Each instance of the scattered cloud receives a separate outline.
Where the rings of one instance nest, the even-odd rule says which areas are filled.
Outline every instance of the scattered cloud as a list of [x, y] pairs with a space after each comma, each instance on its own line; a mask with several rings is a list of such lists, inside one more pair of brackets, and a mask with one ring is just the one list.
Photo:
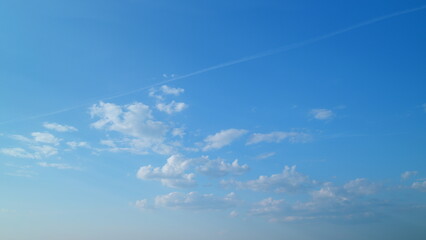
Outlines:
[[424, 192], [426, 192], [426, 181], [420, 181], [412, 183], [411, 187], [414, 189]]
[[145, 180], [155, 180], [159, 181], [164, 185], [168, 187], [177, 188], [181, 188], [192, 187], [196, 185], [194, 178], [196, 174], [190, 173], [184, 173], [189, 167], [192, 161], [191, 159], [186, 159], [179, 155], [173, 155], [167, 159], [167, 163], [161, 167], [154, 168], [150, 165], [141, 167], [137, 173], [137, 178]]
[[311, 180], [306, 176], [296, 171], [296, 166], [289, 167], [285, 166], [282, 173], [276, 174], [269, 176], [261, 176], [257, 179], [244, 182], [237, 181], [233, 180], [229, 181], [222, 181], [222, 184], [230, 186], [235, 186], [242, 189], [249, 189], [255, 191], [266, 191], [285, 192], [289, 193], [296, 192], [305, 191], [310, 188], [316, 184], [316, 182]]
[[57, 138], [53, 135], [49, 133], [45, 132], [33, 132], [31, 134], [36, 142], [46, 143], [48, 144], [59, 145], [61, 139]]
[[57, 154], [58, 153], [57, 149], [53, 147], [48, 145], [36, 146], [34, 145], [29, 147], [34, 151], [30, 152], [22, 148], [17, 147], [13, 148], [4, 148], [0, 149], [0, 153], [14, 157], [21, 158], [36, 159], [40, 159], [45, 157], [49, 157]]
[[170, 87], [166, 85], [163, 85], [159, 88], [151, 88], [149, 92], [149, 96], [152, 97], [156, 98], [158, 100], [163, 100], [165, 95], [169, 95], [178, 96], [184, 92], [184, 89], [182, 88], [176, 88]]
[[166, 124], [160, 121], [156, 121], [153, 116], [150, 108], [145, 104], [137, 102], [129, 105], [121, 106], [111, 103], [100, 102], [99, 104], [95, 104], [90, 109], [90, 113], [93, 119], [95, 117], [101, 118], [92, 124], [92, 126], [97, 129], [104, 129], [108, 131], [114, 131], [122, 134], [127, 137], [122, 139], [121, 143], [123, 143], [126, 147], [115, 148], [115, 150], [127, 150], [135, 153], [146, 154], [148, 150], [161, 154], [170, 154], [172, 150], [164, 141], [169, 128]]
[[406, 171], [401, 174], [401, 179], [406, 180], [418, 174], [418, 172], [416, 171]]
[[229, 174], [236, 175], [240, 175], [248, 171], [249, 169], [248, 165], [247, 164], [241, 165], [240, 166], [237, 159], [235, 160], [231, 163], [227, 163], [222, 159], [211, 160], [204, 156], [203, 160], [204, 163], [196, 168], [197, 171], [205, 175], [215, 177], [221, 177], [225, 176]]
[[183, 138], [186, 133], [185, 134], [185, 129], [183, 128], [174, 128], [172, 131], [172, 136], [176, 136], [174, 137], [178, 136], [182, 138]]
[[79, 131], [75, 127], [67, 125], [63, 125], [56, 123], [50, 123], [46, 122], [42, 125], [46, 128], [50, 130], [52, 130], [60, 132], [68, 132]]
[[379, 185], [371, 182], [364, 178], [358, 178], [356, 179], [351, 181], [345, 184], [343, 188], [349, 193], [351, 194], [362, 195], [370, 195], [376, 193], [379, 187]]
[[275, 155], [277, 153], [273, 152], [267, 152], [269, 153], [264, 153], [257, 156], [254, 158], [260, 160], [269, 158]]
[[184, 91], [184, 89], [182, 88], [176, 88], [170, 87], [166, 85], [162, 85], [160, 88], [161, 92], [165, 94], [177, 96], [183, 93]]
[[156, 108], [160, 111], [168, 113], [166, 114], [171, 114], [183, 111], [186, 107], [187, 109], [187, 104], [186, 104], [182, 102], [175, 102], [174, 100], [168, 104], [162, 103], [158, 103], [156, 106]]
[[138, 200], [135, 202], [135, 206], [139, 209], [143, 211], [144, 210], [150, 209], [152, 207], [150, 207], [147, 199], [141, 199], [143, 200]]
[[312, 109], [310, 112], [310, 113], [315, 119], [320, 120], [328, 120], [332, 119], [335, 115], [332, 110], [328, 109]]
[[230, 144], [237, 139], [248, 132], [247, 130], [241, 129], [226, 129], [228, 130], [223, 130], [213, 135], [210, 135], [203, 140], [207, 144], [203, 147], [203, 151], [206, 151], [214, 149], [219, 149]]
[[80, 148], [90, 148], [90, 145], [86, 142], [82, 142], [70, 141], [66, 143], [67, 145], [73, 149]]
[[71, 166], [67, 164], [59, 163], [52, 163], [42, 162], [38, 162], [37, 164], [42, 167], [50, 168], [54, 168], [62, 170], [78, 170], [78, 168]]
[[174, 209], [193, 210], [217, 210], [228, 209], [236, 206], [238, 202], [234, 193], [230, 193], [223, 197], [217, 197], [212, 194], [201, 194], [194, 192], [190, 192], [186, 194], [177, 192], [173, 192], [168, 194], [155, 197], [155, 207], [161, 207]]
[[22, 158], [28, 158], [33, 159], [38, 158], [38, 156], [32, 153], [27, 152], [25, 149], [16, 147], [14, 148], [4, 148], [0, 149], [0, 152], [3, 154], [8, 155], [13, 157]]
[[250, 210], [250, 214], [255, 215], [262, 215], [266, 214], [275, 213], [283, 211], [285, 202], [283, 199], [275, 200], [273, 198], [269, 197], [269, 198], [264, 199], [253, 205], [256, 205]]
[[312, 137], [309, 134], [300, 132], [273, 132], [266, 134], [256, 133], [252, 134], [250, 138], [247, 142], [247, 145], [256, 144], [262, 142], [273, 142], [278, 143], [286, 139], [290, 142], [294, 143], [301, 142], [306, 142], [310, 141]]

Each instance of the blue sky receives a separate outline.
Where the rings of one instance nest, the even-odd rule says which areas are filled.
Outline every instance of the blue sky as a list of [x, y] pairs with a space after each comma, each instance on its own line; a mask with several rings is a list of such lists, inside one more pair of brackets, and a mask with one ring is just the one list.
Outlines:
[[426, 235], [426, 124], [426, 30], [426, 1], [336, 1], [272, 1], [137, 1], [6, 1], [0, 4], [0, 239], [36, 239], [225, 239], [424, 239]]

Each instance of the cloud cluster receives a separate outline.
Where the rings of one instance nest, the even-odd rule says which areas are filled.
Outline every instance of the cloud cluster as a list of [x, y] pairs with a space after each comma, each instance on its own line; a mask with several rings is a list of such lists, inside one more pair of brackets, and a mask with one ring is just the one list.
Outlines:
[[167, 163], [161, 167], [155, 167], [155, 168], [150, 165], [141, 167], [137, 173], [137, 178], [145, 180], [156, 180], [161, 181], [162, 184], [168, 187], [177, 188], [182, 188], [195, 186], [195, 179], [194, 181], [195, 174], [191, 173], [184, 173], [189, 167], [192, 161], [191, 159], [186, 159], [179, 155], [173, 155], [167, 159]]
[[304, 191], [314, 186], [316, 183], [315, 181], [311, 180], [306, 176], [296, 171], [296, 166], [288, 167], [290, 166], [285, 166], [282, 172], [278, 174], [274, 174], [270, 176], [261, 176], [257, 179], [244, 182], [232, 180], [228, 181], [222, 181], [222, 184], [226, 186], [234, 186], [241, 189], [247, 189], [255, 191], [269, 191], [282, 192], [293, 193], [297, 192]]
[[173, 209], [196, 210], [217, 210], [228, 209], [236, 206], [238, 202], [235, 193], [232, 192], [223, 197], [217, 197], [212, 194], [201, 194], [194, 192], [190, 192], [186, 194], [177, 192], [173, 192], [168, 194], [155, 197], [155, 206], [158, 207], [169, 208]]
[[170, 146], [165, 143], [165, 137], [169, 129], [169, 127], [163, 122], [155, 120], [153, 116], [150, 107], [142, 103], [138, 102], [128, 105], [122, 106], [111, 103], [99, 102], [101, 103], [93, 105], [90, 109], [91, 118], [100, 118], [96, 122], [92, 123], [92, 127], [120, 133], [128, 138], [121, 138], [120, 141], [110, 142], [110, 145], [120, 143], [124, 143], [127, 147], [119, 148], [114, 148], [117, 150], [128, 150], [137, 153], [146, 153], [150, 151], [162, 154], [168, 154], [172, 151]]

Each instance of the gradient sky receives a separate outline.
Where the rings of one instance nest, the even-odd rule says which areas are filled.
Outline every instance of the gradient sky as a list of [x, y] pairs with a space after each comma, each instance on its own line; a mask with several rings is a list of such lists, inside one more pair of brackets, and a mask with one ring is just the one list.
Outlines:
[[426, 239], [426, 1], [330, 0], [322, 1], [306, 0], [218, 1], [116, 0], [44, 0], [36, 1], [2, 0], [0, 7], [0, 240], [48, 239], [78, 240], [101, 239], [109, 240], [166, 239], [249, 240]]

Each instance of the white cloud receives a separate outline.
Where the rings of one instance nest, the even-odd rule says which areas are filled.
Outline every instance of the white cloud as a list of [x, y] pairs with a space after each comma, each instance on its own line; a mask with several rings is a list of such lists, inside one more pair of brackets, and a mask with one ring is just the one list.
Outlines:
[[229, 215], [229, 216], [234, 218], [239, 216], [239, 213], [236, 211], [234, 210], [230, 212]]
[[416, 182], [412, 183], [411, 187], [414, 189], [421, 191], [426, 192], [426, 181], [419, 181], [421, 182]]
[[34, 150], [36, 152], [34, 153], [37, 157], [36, 158], [50, 157], [51, 156], [58, 154], [58, 152], [56, 148], [48, 145], [44, 145], [40, 146], [31, 146], [30, 148]]
[[60, 132], [70, 132], [77, 131], [77, 128], [73, 127], [74, 126], [63, 125], [56, 123], [51, 123], [45, 122], [43, 125], [44, 127], [48, 129], [53, 130]]
[[55, 145], [59, 145], [59, 142], [62, 140], [58, 138], [57, 138], [53, 135], [49, 133], [43, 132], [33, 132], [31, 134], [36, 142], [46, 143]]
[[230, 144], [237, 139], [243, 135], [247, 133], [247, 130], [239, 129], [226, 129], [228, 130], [223, 130], [213, 135], [210, 135], [203, 140], [207, 143], [206, 144], [203, 148], [204, 152], [205, 151], [213, 149], [219, 149], [225, 146]]
[[38, 162], [38, 165], [42, 167], [52, 168], [56, 168], [61, 170], [65, 170], [69, 169], [78, 170], [78, 168], [76, 168], [67, 164], [59, 163], [50, 163], [42, 162]]
[[199, 194], [195, 192], [191, 192], [187, 194], [177, 192], [173, 192], [166, 195], [158, 196], [155, 199], [155, 205], [158, 207], [162, 207], [174, 209], [197, 210], [207, 210], [228, 209], [236, 206], [237, 202], [238, 202], [234, 193], [230, 193], [223, 197], [217, 197], [212, 194]]
[[161, 167], [154, 168], [150, 165], [141, 167], [137, 173], [137, 178], [147, 180], [156, 180], [160, 181], [163, 185], [174, 188], [182, 188], [195, 186], [196, 182], [194, 181], [195, 174], [191, 173], [184, 173], [189, 167], [192, 161], [191, 159], [186, 159], [179, 155], [173, 155], [167, 159], [167, 163]]
[[185, 132], [184, 128], [174, 128], [172, 131], [172, 136], [176, 136], [174, 137], [178, 136], [182, 138], [186, 133]]
[[343, 187], [348, 193], [360, 195], [370, 195], [376, 193], [377, 190], [379, 186], [376, 184], [370, 182], [366, 179], [362, 178], [357, 178], [357, 179], [350, 181], [343, 186]]
[[270, 132], [272, 133], [264, 134], [258, 133], [254, 133], [247, 142], [247, 145], [256, 144], [262, 142], [274, 142], [278, 143], [285, 139], [288, 139], [288, 141], [293, 143], [300, 142], [306, 142], [310, 140], [311, 140], [311, 136], [308, 134], [300, 132]]
[[35, 154], [27, 152], [25, 149], [19, 148], [2, 148], [0, 151], [3, 154], [8, 155], [13, 157], [24, 158], [28, 158], [32, 159], [39, 158]]
[[255, 207], [250, 210], [250, 213], [256, 215], [262, 215], [266, 214], [275, 213], [283, 211], [285, 202], [283, 199], [277, 200], [272, 199], [274, 198], [266, 198], [255, 204]]
[[29, 143], [33, 142], [33, 140], [24, 136], [20, 135], [11, 135], [10, 137], [15, 140], [23, 142]]
[[171, 114], [183, 111], [186, 107], [187, 109], [187, 104], [186, 104], [182, 102], [175, 102], [174, 100], [168, 104], [162, 103], [160, 103], [156, 104], [156, 108], [160, 111], [168, 113], [166, 114]]
[[40, 158], [49, 157], [57, 154], [58, 153], [57, 149], [49, 145], [37, 146], [30, 146], [30, 147], [33, 151], [34, 152], [29, 152], [26, 150], [22, 148], [4, 148], [0, 149], [0, 152], [6, 155], [19, 158], [40, 159]]
[[204, 160], [202, 165], [197, 167], [197, 171], [205, 175], [216, 177], [221, 177], [229, 174], [238, 175], [242, 174], [248, 171], [250, 169], [249, 168], [247, 164], [241, 165], [239, 165], [238, 160], [235, 160], [231, 163], [227, 163], [222, 159], [211, 160], [206, 157], [201, 158]]
[[135, 202], [135, 206], [139, 209], [141, 210], [145, 210], [150, 209], [150, 207], [147, 199], [141, 199], [143, 200], [138, 200]]
[[160, 89], [164, 94], [173, 95], [177, 96], [184, 92], [184, 89], [180, 88], [176, 88], [170, 87], [166, 85], [162, 85], [160, 88]]
[[315, 181], [309, 180], [308, 177], [296, 171], [296, 166], [289, 167], [285, 166], [282, 173], [278, 174], [274, 174], [270, 176], [261, 176], [255, 180], [250, 180], [245, 182], [235, 181], [221, 181], [225, 185], [234, 185], [239, 188], [245, 189], [249, 189], [255, 191], [265, 191], [272, 190], [278, 192], [296, 192], [303, 191], [315, 184]]
[[401, 174], [401, 178], [404, 180], [408, 179], [418, 174], [418, 172], [416, 171], [406, 171]]
[[277, 153], [273, 152], [268, 152], [270, 153], [264, 153], [257, 156], [256, 155], [256, 159], [262, 160], [260, 159], [266, 159], [271, 157], [275, 155]]
[[328, 109], [312, 109], [310, 112], [310, 113], [315, 119], [320, 120], [327, 120], [332, 119], [335, 115], [332, 110]]
[[79, 148], [80, 147], [84, 148], [88, 148], [91, 146], [86, 142], [82, 142], [70, 141], [66, 143], [67, 145], [73, 149]]
[[147, 105], [138, 102], [125, 106], [121, 106], [110, 103], [99, 102], [91, 107], [90, 112], [92, 117], [98, 117], [101, 119], [91, 124], [93, 127], [99, 129], [105, 129], [109, 131], [115, 131], [131, 138], [122, 139], [122, 143], [126, 144], [128, 147], [120, 148], [115, 148], [118, 149], [128, 150], [135, 153], [145, 153], [149, 150], [162, 154], [170, 154], [170, 146], [166, 146], [165, 142], [165, 137], [169, 127], [161, 121], [155, 121], [151, 110]]

